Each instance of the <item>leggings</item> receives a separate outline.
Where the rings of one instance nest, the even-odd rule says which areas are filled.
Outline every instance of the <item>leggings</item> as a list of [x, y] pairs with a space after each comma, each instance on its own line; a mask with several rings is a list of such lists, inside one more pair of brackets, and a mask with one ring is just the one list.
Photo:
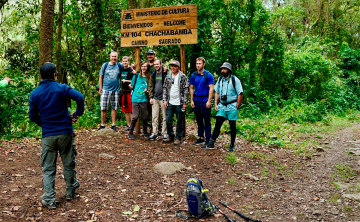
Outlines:
[[133, 116], [132, 119], [130, 126], [130, 132], [132, 133], [135, 127], [137, 121], [140, 115], [140, 109], [141, 111], [141, 115], [143, 123], [143, 133], [146, 134], [147, 132], [147, 112], [146, 114], [147, 108], [147, 102], [143, 102], [141, 103], [132, 103]]
[[[221, 116], [217, 116], [216, 118], [216, 122], [212, 137], [212, 138], [215, 142], [218, 137], [219, 136], [221, 127], [225, 120], [227, 120], [226, 118]], [[236, 134], [236, 121], [231, 121], [229, 120], [231, 135], [231, 145], [233, 146], [235, 142]]]

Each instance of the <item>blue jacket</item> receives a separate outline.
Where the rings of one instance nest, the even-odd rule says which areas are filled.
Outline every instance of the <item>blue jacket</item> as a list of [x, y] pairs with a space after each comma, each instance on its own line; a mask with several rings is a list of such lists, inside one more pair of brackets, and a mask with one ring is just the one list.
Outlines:
[[38, 125], [42, 127], [42, 138], [46, 137], [56, 135], [73, 133], [72, 121], [68, 111], [67, 102], [67, 98], [71, 98], [72, 100], [76, 101], [77, 106], [76, 113], [79, 117], [83, 114], [84, 110], [84, 99], [83, 95], [79, 92], [73, 89], [67, 85], [58, 83], [54, 80], [46, 79], [41, 81], [38, 87], [34, 90], [31, 93], [29, 101], [29, 116], [30, 120], [34, 122]]

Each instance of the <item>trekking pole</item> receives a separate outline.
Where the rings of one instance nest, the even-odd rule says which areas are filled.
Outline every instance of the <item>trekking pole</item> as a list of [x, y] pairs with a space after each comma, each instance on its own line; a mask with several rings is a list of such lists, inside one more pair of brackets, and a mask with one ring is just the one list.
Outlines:
[[247, 217], [239, 212], [235, 210], [230, 207], [225, 203], [221, 201], [218, 202], [232, 211], [237, 214], [241, 217], [247, 221], [258, 222], [262, 222], [259, 220], [254, 220], [248, 217]]
[[232, 220], [225, 214], [224, 213], [217, 205], [213, 204], [218, 211], [226, 218], [228, 222], [236, 222], [236, 220]]

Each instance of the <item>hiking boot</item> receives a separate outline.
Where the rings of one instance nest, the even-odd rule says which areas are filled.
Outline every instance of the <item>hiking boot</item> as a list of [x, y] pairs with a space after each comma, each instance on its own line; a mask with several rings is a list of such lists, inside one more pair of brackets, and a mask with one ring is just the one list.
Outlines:
[[148, 133], [144, 133], [144, 137], [147, 139], [149, 139], [149, 135], [150, 136]]
[[153, 141], [157, 139], [157, 136], [154, 134], [152, 134], [148, 139], [151, 141]]
[[42, 200], [42, 205], [45, 206], [50, 210], [55, 210], [56, 208], [56, 203], [54, 202], [50, 204], [49, 204], [44, 200]]
[[203, 145], [205, 146], [201, 146], [202, 149], [206, 149], [207, 145], [208, 145], [210, 140], [206, 140], [205, 144]]
[[115, 131], [113, 132], [117, 132], [117, 130], [116, 125], [112, 125], [111, 128], [113, 130]]
[[76, 191], [80, 186], [80, 185], [78, 182], [76, 186], [75, 184], [74, 191], [73, 190], [72, 194], [67, 194], [65, 195], [66, 201], [70, 201], [73, 200], [78, 193], [76, 193]]
[[181, 143], [181, 139], [177, 139], [174, 141], [174, 145], [179, 145]]
[[166, 140], [168, 138], [168, 134], [166, 133], [164, 133], [162, 137], [163, 140]]
[[235, 150], [235, 146], [232, 144], [231, 144], [228, 150], [228, 152], [233, 152]]
[[130, 126], [126, 126], [124, 130], [122, 131], [125, 132], [130, 131]]
[[205, 143], [205, 140], [201, 138], [200, 138], [194, 142], [193, 145], [200, 145]]
[[98, 130], [105, 129], [105, 125], [100, 125], [100, 128], [99, 126]]
[[75, 193], [71, 194], [66, 194], [65, 199], [66, 197], [66, 201], [70, 201], [74, 199], [75, 195]]
[[211, 139], [210, 139], [209, 143], [205, 146], [200, 147], [203, 149], [215, 149], [214, 144], [215, 141]]
[[128, 139], [134, 140], [135, 139], [133, 133], [134, 132], [129, 132], [128, 137], [130, 138]]
[[169, 143], [174, 141], [174, 138], [169, 137], [163, 141], [166, 143]]

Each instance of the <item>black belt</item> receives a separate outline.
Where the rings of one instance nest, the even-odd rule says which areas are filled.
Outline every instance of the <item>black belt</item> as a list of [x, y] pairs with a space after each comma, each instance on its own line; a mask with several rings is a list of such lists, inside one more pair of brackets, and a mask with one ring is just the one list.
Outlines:
[[220, 101], [221, 104], [226, 106], [235, 102], [237, 102], [237, 99], [226, 103], [224, 103]]

